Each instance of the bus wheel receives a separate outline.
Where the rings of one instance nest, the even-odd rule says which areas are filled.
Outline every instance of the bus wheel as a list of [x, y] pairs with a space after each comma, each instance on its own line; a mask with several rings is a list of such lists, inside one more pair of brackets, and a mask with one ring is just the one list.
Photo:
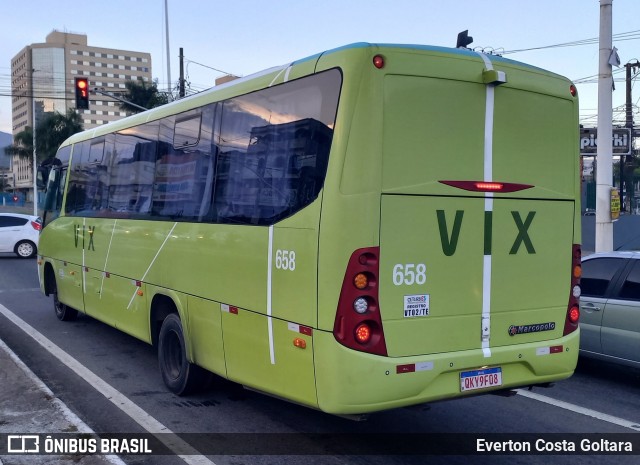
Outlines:
[[58, 319], [62, 321], [72, 321], [76, 319], [78, 315], [78, 311], [70, 307], [63, 303], [59, 300], [58, 296], [57, 285], [54, 277], [51, 281], [51, 285], [52, 287], [50, 292], [53, 296], [55, 313]]
[[196, 365], [189, 362], [186, 357], [186, 348], [183, 328], [179, 316], [174, 313], [170, 313], [165, 319], [160, 330], [158, 341], [158, 352], [159, 364], [162, 377], [165, 384], [169, 390], [177, 395], [182, 396], [194, 392], [205, 384], [206, 371]]

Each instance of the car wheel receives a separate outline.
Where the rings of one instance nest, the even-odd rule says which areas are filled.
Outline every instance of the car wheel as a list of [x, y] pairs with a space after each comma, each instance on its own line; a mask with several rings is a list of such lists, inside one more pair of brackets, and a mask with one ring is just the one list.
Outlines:
[[23, 240], [18, 243], [15, 248], [15, 253], [21, 258], [31, 258], [36, 254], [37, 250], [36, 245], [32, 242], [27, 240]]
[[57, 284], [53, 278], [52, 287], [50, 292], [53, 296], [55, 313], [57, 318], [62, 321], [72, 321], [76, 319], [78, 315], [78, 311], [61, 302], [58, 297]]
[[206, 383], [207, 372], [196, 365], [189, 362], [186, 357], [186, 348], [183, 328], [179, 316], [173, 312], [167, 316], [163, 322], [159, 335], [158, 354], [160, 370], [164, 383], [170, 391], [180, 396], [190, 394], [203, 387]]

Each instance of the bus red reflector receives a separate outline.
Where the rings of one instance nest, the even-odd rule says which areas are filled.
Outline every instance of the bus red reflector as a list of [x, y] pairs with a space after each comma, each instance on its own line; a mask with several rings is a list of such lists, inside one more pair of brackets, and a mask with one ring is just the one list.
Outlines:
[[406, 365], [398, 365], [396, 368], [396, 373], [398, 374], [415, 372], [415, 364], [408, 364]]
[[510, 183], [497, 182], [475, 181], [439, 181], [440, 183], [463, 190], [475, 192], [496, 192], [507, 193], [520, 191], [534, 187], [533, 185]]
[[221, 304], [221, 311], [233, 314], [238, 314], [238, 307], [231, 306], [227, 304]]
[[562, 353], [563, 351], [563, 346], [561, 345], [559, 346], [554, 346], [550, 347], [550, 354], [558, 353]]
[[311, 336], [313, 331], [312, 328], [300, 325], [299, 328], [299, 332], [302, 334], [306, 335]]

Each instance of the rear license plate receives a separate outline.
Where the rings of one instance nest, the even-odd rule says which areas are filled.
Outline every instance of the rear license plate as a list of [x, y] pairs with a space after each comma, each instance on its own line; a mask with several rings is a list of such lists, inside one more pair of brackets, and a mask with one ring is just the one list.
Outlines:
[[502, 385], [502, 371], [500, 367], [496, 367], [479, 370], [469, 371], [460, 373], [460, 381], [461, 391], [469, 391], [496, 387]]

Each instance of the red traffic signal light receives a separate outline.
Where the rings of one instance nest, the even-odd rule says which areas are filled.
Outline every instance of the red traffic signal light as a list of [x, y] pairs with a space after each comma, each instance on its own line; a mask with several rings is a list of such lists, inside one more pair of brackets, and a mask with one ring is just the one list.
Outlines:
[[88, 78], [76, 77], [75, 80], [75, 89], [76, 109], [82, 110], [89, 108], [89, 87]]

